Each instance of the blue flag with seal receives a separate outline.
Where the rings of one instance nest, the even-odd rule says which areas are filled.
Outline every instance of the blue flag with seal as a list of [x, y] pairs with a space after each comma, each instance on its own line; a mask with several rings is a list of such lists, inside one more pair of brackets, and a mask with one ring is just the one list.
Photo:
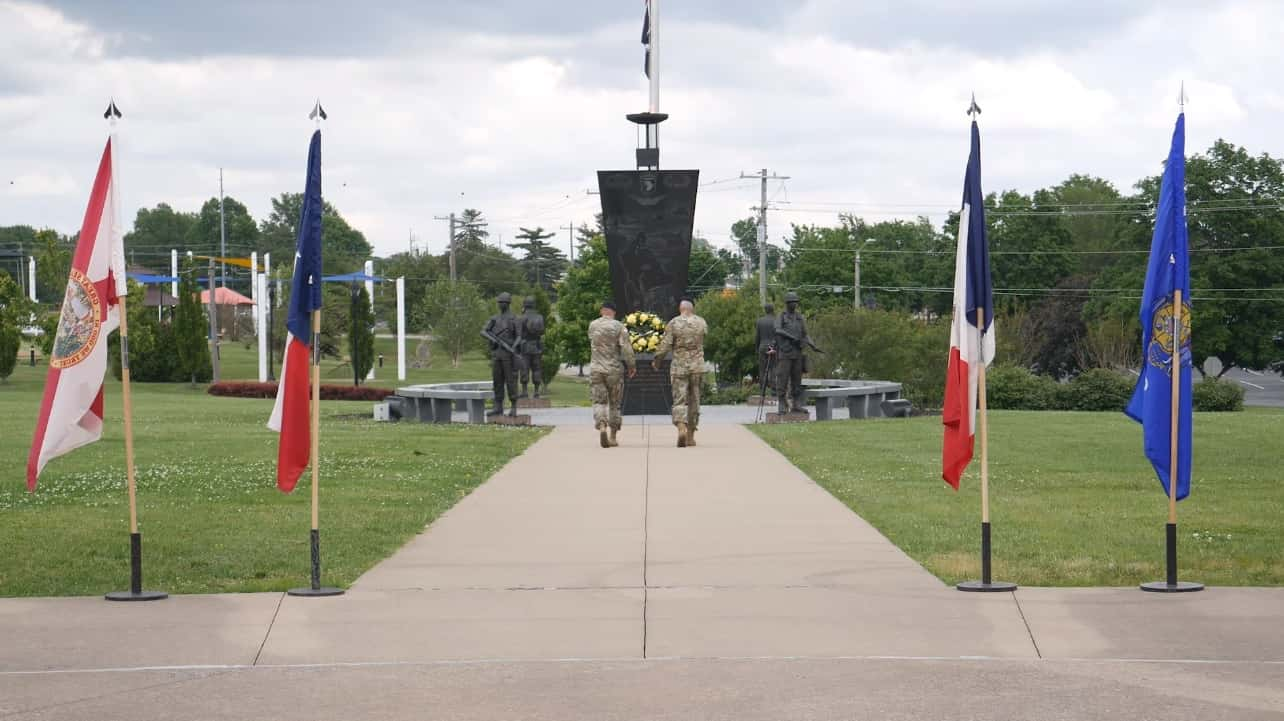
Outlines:
[[[1176, 438], [1176, 499], [1181, 500], [1189, 495], [1192, 459], [1192, 373], [1189, 258], [1184, 179], [1184, 148], [1185, 122], [1183, 113], [1178, 116], [1161, 183], [1159, 202], [1140, 311], [1143, 344], [1141, 371], [1132, 397], [1124, 412], [1143, 425], [1144, 453], [1152, 464], [1165, 492], [1169, 493], [1174, 454], [1171, 445]], [[1174, 367], [1178, 375], [1175, 383], [1173, 377]]]

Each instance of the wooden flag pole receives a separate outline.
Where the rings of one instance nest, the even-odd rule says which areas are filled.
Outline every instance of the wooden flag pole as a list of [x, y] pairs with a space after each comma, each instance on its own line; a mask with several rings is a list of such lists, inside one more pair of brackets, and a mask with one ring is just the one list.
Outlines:
[[[993, 582], [992, 577], [991, 550], [991, 530], [989, 501], [988, 426], [986, 376], [986, 365], [983, 359], [978, 368], [978, 404], [977, 408], [978, 422], [977, 433], [980, 445], [980, 475], [982, 548], [981, 552], [982, 572], [980, 581], [963, 581], [955, 587], [961, 591], [984, 592], [1003, 592], [1016, 590], [1017, 586], [1009, 582]], [[982, 347], [985, 333], [985, 308], [978, 308], [976, 312], [977, 344]]]
[[158, 591], [146, 591], [142, 590], [141, 536], [138, 526], [136, 494], [136, 479], [132, 422], [132, 403], [129, 360], [127, 308], [126, 298], [122, 296], [119, 300], [119, 329], [121, 345], [121, 371], [123, 414], [123, 426], [126, 462], [126, 473], [130, 531], [130, 590], [107, 593], [105, 599], [115, 601], [146, 601], [165, 599], [169, 594]]
[[[1180, 348], [1180, 335], [1182, 324], [1182, 316], [1184, 308], [1182, 302], [1182, 289], [1176, 288], [1173, 295], [1172, 364], [1170, 451], [1169, 482], [1169, 512], [1168, 523], [1174, 526], [1177, 522], [1177, 489], [1178, 467], [1179, 424], [1179, 416], [1181, 389], [1181, 370], [1182, 362]], [[1170, 562], [1169, 583], [1176, 584], [1175, 564]]]
[[[142, 590], [141, 536], [138, 525], [136, 495], [136, 477], [133, 439], [131, 382], [129, 361], [127, 295], [118, 298], [119, 331], [120, 338], [123, 423], [130, 532], [130, 590], [106, 593], [105, 598], [112, 601], [149, 601], [167, 598], [168, 593]], [[116, 120], [122, 116], [112, 99], [104, 115], [112, 129], [109, 142], [111, 150], [111, 200], [108, 211], [113, 226], [118, 219], [116, 200], [118, 196], [117, 138], [115, 132]], [[114, 233], [109, 233], [108, 242], [115, 243], [120, 241]], [[109, 281], [117, 280], [108, 275]]]
[[[319, 441], [320, 419], [320, 358], [321, 309], [316, 308], [311, 311], [311, 344], [310, 445], [311, 485], [310, 584], [307, 588], [289, 589], [288, 595], [320, 597], [342, 595], [343, 589], [322, 586], [320, 580], [321, 575], [319, 529], [319, 484], [320, 476]], [[321, 120], [327, 116], [318, 101], [309, 117], [316, 121], [319, 133]], [[318, 276], [307, 279], [309, 283], [322, 283], [318, 268]], [[297, 293], [301, 289], [293, 289]]]
[[1171, 593], [1201, 591], [1205, 586], [1196, 582], [1179, 582], [1177, 567], [1177, 506], [1179, 463], [1179, 443], [1182, 363], [1180, 338], [1184, 311], [1182, 291], [1179, 287], [1173, 293], [1173, 306], [1171, 372], [1171, 413], [1168, 496], [1168, 521], [1166, 525], [1166, 576], [1164, 581], [1143, 583], [1140, 588], [1146, 591]]

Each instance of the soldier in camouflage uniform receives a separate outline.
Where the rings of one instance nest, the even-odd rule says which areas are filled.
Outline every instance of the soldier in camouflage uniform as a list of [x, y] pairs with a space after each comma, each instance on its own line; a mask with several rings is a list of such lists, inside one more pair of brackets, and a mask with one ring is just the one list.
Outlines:
[[588, 336], [591, 349], [590, 378], [591, 396], [595, 426], [599, 434], [600, 445], [605, 448], [618, 446], [617, 434], [622, 424], [621, 406], [623, 397], [624, 372], [622, 366], [627, 366], [628, 377], [632, 378], [636, 372], [633, 350], [628, 331], [624, 324], [615, 319], [616, 309], [612, 302], [606, 301], [601, 306], [599, 318], [591, 322], [588, 329]]
[[526, 297], [523, 304], [524, 312], [519, 318], [520, 324], [518, 349], [522, 357], [519, 371], [521, 387], [519, 398], [526, 398], [528, 394], [528, 383], [534, 383], [534, 398], [539, 399], [543, 382], [541, 365], [544, 348], [542, 340], [545, 333], [545, 317], [535, 309], [535, 298]]
[[704, 371], [703, 341], [707, 333], [707, 325], [704, 319], [694, 314], [693, 302], [685, 297], [680, 304], [680, 315], [669, 321], [652, 363], [658, 370], [659, 360], [671, 352], [673, 357], [670, 369], [671, 384], [673, 395], [672, 418], [678, 432], [677, 447], [695, 446], [695, 432], [698, 426], [700, 407], [700, 392]]
[[517, 383], [516, 366], [520, 361], [520, 356], [516, 353], [519, 330], [518, 318], [510, 311], [511, 295], [505, 291], [498, 296], [497, 301], [500, 312], [489, 319], [481, 334], [490, 344], [494, 398], [494, 407], [487, 415], [495, 416], [504, 413], [505, 389], [512, 404], [510, 415], [515, 416], [517, 412]]

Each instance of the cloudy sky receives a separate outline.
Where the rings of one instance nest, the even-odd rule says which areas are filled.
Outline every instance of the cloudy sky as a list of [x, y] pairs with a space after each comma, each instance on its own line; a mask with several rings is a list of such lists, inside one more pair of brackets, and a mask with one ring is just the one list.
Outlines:
[[[469, 206], [486, 211], [493, 239], [511, 240], [517, 227], [589, 222], [597, 209], [594, 170], [631, 167], [636, 134], [623, 115], [646, 109], [646, 82], [641, 73], [641, 0], [383, 0], [358, 4], [349, 0], [223, 0], [218, 3], [0, 0], [0, 225], [21, 223], [77, 231], [106, 129], [100, 115], [110, 95], [123, 108], [125, 213], [161, 202], [192, 211], [217, 191], [218, 168], [224, 168], [226, 190], [262, 219], [274, 194], [302, 189], [311, 103], [319, 96], [330, 114], [324, 133], [326, 195], [383, 255], [407, 248], [412, 230], [420, 248], [441, 249], [448, 231], [433, 217]], [[769, 186], [781, 209], [770, 218], [773, 239], [795, 222], [832, 222], [834, 216], [801, 208], [847, 208], [874, 220], [925, 213], [937, 219], [957, 205], [967, 149], [967, 103], [973, 90], [983, 109], [985, 188], [1033, 190], [1077, 172], [1107, 177], [1122, 188], [1160, 169], [1183, 80], [1188, 92], [1188, 149], [1201, 151], [1220, 136], [1259, 152], [1283, 155], [1284, 3], [1246, 0], [1060, 0], [900, 0], [897, 4], [840, 0], [662, 0], [662, 54], [663, 166], [702, 170], [696, 229], [718, 245], [759, 196], [756, 183], [725, 180], [766, 167], [792, 179]]]

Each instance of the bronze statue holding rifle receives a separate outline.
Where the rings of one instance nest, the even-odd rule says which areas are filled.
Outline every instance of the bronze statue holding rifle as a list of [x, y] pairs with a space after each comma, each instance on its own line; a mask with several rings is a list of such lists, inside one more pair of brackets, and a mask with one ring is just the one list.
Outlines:
[[823, 353], [812, 341], [807, 332], [805, 318], [798, 310], [799, 296], [793, 291], [786, 293], [786, 310], [778, 316], [775, 322], [775, 347], [772, 352], [776, 367], [776, 388], [778, 403], [778, 412], [783, 415], [793, 412], [806, 412], [803, 397], [802, 375], [807, 371], [807, 359], [805, 353], [807, 349]]
[[509, 416], [517, 416], [517, 371], [521, 356], [517, 347], [519, 336], [519, 322], [516, 316], [510, 311], [511, 295], [505, 291], [498, 296], [497, 301], [500, 312], [489, 319], [481, 334], [490, 344], [494, 398], [494, 407], [487, 415], [496, 416], [504, 413], [505, 390], [512, 405]]

